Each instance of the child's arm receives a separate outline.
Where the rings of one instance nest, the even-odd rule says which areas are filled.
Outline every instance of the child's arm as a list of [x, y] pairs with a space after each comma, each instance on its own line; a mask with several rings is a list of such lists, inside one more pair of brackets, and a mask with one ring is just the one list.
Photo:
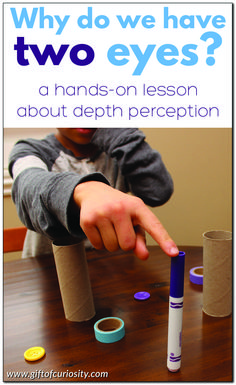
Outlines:
[[98, 128], [91, 141], [112, 157], [116, 158], [122, 174], [128, 183], [130, 192], [139, 197], [148, 205], [153, 207], [164, 204], [170, 197], [173, 191], [173, 182], [171, 177], [166, 168], [158, 151], [152, 149], [149, 144], [145, 141], [145, 136], [142, 131], [135, 128]]
[[80, 210], [80, 224], [88, 238], [95, 248], [100, 249], [105, 248], [110, 251], [114, 251], [120, 248], [124, 250], [134, 250], [135, 254], [141, 259], [147, 259], [148, 253], [145, 242], [144, 230], [147, 231], [160, 246], [167, 255], [174, 256], [178, 255], [178, 250], [174, 242], [155, 215], [150, 211], [140, 198], [128, 195], [100, 182], [95, 182], [91, 181], [80, 184], [74, 190], [73, 198], [77, 206]]
[[67, 238], [71, 236], [78, 238], [78, 242], [86, 237], [80, 226], [79, 215], [79, 210], [73, 210], [73, 192], [75, 187], [80, 183], [90, 180], [99, 181], [104, 184], [109, 184], [105, 176], [97, 172], [86, 175], [80, 175], [74, 172], [54, 172], [50, 171], [50, 166], [53, 150], [48, 141], [44, 146], [44, 141], [26, 140], [22, 140], [15, 145], [10, 155], [9, 164], [9, 172], [13, 179], [12, 196], [13, 202], [15, 203], [18, 215], [24, 225], [29, 229], [35, 231], [44, 235], [52, 240]]
[[[54, 240], [72, 236], [80, 240], [85, 239], [84, 229], [87, 236], [91, 237], [84, 225], [92, 212], [95, 213], [95, 221], [92, 227], [97, 226], [101, 206], [107, 216], [107, 205], [109, 201], [115, 211], [122, 201], [123, 212], [127, 209], [127, 216], [123, 215], [121, 221], [125, 227], [132, 228], [131, 237], [128, 244], [124, 244], [118, 230], [118, 240], [115, 245], [108, 244], [109, 249], [116, 248], [118, 244], [126, 249], [134, 246], [135, 253], [145, 259], [146, 249], [142, 230], [137, 230], [138, 224], [149, 232], [165, 251], [170, 255], [168, 244], [169, 240], [174, 244], [156, 218], [138, 198], [130, 197], [109, 187], [109, 195], [107, 188], [110, 182], [100, 173], [94, 173], [86, 176], [77, 174], [73, 172], [65, 172], [61, 173], [49, 171], [53, 148], [49, 148], [49, 142], [27, 141], [20, 141], [13, 150], [10, 159], [9, 170], [14, 179], [12, 196], [17, 208], [18, 214], [23, 223], [30, 229], [38, 232]], [[73, 196], [79, 189], [79, 183], [83, 188], [83, 198], [78, 195], [75, 210]], [[95, 191], [91, 186], [85, 195], [85, 187], [88, 181], [97, 183]], [[108, 209], [108, 214], [111, 215], [111, 223], [117, 222], [112, 216]], [[135, 207], [140, 207], [140, 211], [135, 216]], [[82, 229], [80, 225], [80, 213], [82, 209]], [[155, 227], [160, 229], [159, 231], [153, 230], [149, 222]], [[109, 240], [103, 236], [106, 248]], [[85, 208], [93, 207], [92, 211]], [[134, 225], [137, 229], [134, 235]], [[96, 242], [92, 237], [92, 243]]]

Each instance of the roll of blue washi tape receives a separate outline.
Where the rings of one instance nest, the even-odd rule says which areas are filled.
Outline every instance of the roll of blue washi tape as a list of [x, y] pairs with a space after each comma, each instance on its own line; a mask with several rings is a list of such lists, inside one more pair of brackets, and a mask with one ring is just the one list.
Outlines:
[[107, 317], [97, 321], [94, 325], [95, 336], [98, 341], [104, 343], [112, 343], [116, 342], [120, 340], [124, 337], [125, 333], [125, 329], [123, 320], [119, 318], [115, 317]]
[[195, 284], [202, 285], [203, 285], [203, 266], [198, 266], [200, 267], [195, 267], [191, 269], [189, 275], [190, 273], [190, 281]]

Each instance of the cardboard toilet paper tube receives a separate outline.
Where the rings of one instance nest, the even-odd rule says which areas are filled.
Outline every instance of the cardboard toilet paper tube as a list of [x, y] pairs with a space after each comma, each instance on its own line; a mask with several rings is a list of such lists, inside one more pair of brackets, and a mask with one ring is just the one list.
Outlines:
[[203, 266], [204, 270], [203, 283], [203, 311], [210, 316], [219, 317], [224, 317], [230, 315], [232, 311], [232, 233], [229, 231], [208, 231], [203, 234]]
[[53, 244], [53, 250], [55, 262], [62, 299], [66, 320], [67, 319], [71, 321], [82, 322], [90, 319], [95, 315], [95, 311], [91, 286], [85, 250], [83, 242], [72, 245], [62, 246]]

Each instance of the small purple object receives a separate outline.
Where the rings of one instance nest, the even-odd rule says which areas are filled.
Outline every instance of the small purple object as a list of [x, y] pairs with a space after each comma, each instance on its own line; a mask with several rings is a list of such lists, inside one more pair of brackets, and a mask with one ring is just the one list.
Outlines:
[[148, 300], [146, 299], [150, 298], [150, 293], [143, 291], [139, 292], [138, 292], [134, 294], [134, 298], [137, 300], [141, 301]]
[[195, 267], [190, 270], [190, 281], [195, 284], [202, 285], [203, 285], [203, 266], [198, 266], [200, 267]]

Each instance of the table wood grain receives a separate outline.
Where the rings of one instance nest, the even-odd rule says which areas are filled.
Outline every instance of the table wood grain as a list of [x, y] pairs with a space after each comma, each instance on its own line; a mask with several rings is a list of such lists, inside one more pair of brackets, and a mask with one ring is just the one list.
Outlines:
[[[130, 252], [109, 253], [104, 251], [91, 251], [87, 253], [89, 269], [96, 310], [96, 316], [90, 321], [79, 323], [71, 322], [65, 319], [59, 289], [53, 256], [40, 257], [5, 263], [4, 268], [4, 381], [93, 381], [100, 382], [175, 381], [232, 381], [232, 317], [216, 318], [205, 315], [202, 311], [202, 287], [191, 283], [189, 279], [189, 270], [193, 267], [202, 265], [202, 247], [185, 247], [179, 248], [186, 252], [185, 280], [181, 371], [172, 374], [166, 368], [167, 350], [168, 308], [170, 265], [170, 259], [157, 247], [149, 247], [151, 257], [146, 261], [140, 261]], [[94, 336], [93, 325], [98, 319], [110, 316], [120, 317], [124, 321], [126, 334], [122, 340], [112, 344], [104, 344], [97, 341]], [[25, 361], [23, 354], [25, 350], [33, 346], [43, 346], [47, 353], [40, 361], [30, 362]], [[133, 296], [138, 291], [148, 291], [152, 296], [146, 301], [136, 301]]]

